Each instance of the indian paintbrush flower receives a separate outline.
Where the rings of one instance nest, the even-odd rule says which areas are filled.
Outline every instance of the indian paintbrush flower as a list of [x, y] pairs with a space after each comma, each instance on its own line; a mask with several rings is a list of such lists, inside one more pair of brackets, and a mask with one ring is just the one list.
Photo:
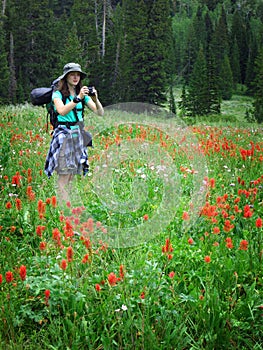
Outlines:
[[22, 265], [21, 264], [19, 271], [20, 277], [23, 282], [26, 278], [26, 266]]

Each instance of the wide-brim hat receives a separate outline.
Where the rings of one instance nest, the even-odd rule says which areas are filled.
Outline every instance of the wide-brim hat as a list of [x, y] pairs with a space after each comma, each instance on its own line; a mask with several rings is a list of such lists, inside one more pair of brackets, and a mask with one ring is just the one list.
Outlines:
[[63, 70], [63, 74], [55, 80], [57, 80], [58, 81], [65, 78], [66, 75], [71, 72], [79, 72], [80, 74], [81, 79], [83, 79], [88, 75], [84, 72], [83, 72], [80, 65], [76, 63], [68, 63], [64, 66]]

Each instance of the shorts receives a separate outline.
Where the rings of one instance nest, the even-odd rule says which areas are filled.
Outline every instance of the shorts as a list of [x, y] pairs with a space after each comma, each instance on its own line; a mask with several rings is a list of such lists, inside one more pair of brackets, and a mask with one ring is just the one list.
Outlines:
[[79, 141], [80, 133], [78, 128], [73, 130], [69, 130], [69, 132], [66, 136], [61, 147], [59, 154], [58, 161], [58, 167], [54, 170], [60, 175], [70, 175], [81, 174], [83, 169], [83, 165], [79, 162], [81, 155], [79, 147]]

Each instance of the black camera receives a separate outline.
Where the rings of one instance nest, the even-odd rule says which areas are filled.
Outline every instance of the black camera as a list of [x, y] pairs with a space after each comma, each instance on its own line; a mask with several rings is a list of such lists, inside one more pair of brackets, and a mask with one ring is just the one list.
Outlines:
[[88, 88], [88, 95], [91, 96], [95, 96], [94, 88], [90, 86]]

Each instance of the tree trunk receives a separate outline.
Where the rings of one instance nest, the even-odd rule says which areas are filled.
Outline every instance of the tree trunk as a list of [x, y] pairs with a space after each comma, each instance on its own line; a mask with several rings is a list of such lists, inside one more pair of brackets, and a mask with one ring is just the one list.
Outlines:
[[10, 54], [9, 58], [10, 72], [10, 77], [9, 92], [10, 100], [14, 103], [16, 103], [16, 92], [17, 88], [16, 75], [14, 63], [14, 41], [12, 31], [10, 34]]
[[3, 0], [2, 5], [2, 14], [4, 17], [5, 13], [6, 5], [6, 0]]
[[101, 54], [103, 58], [105, 54], [105, 41], [106, 25], [106, 20], [107, 4], [107, 0], [104, 0], [103, 3], [103, 15], [102, 32], [102, 45]]

